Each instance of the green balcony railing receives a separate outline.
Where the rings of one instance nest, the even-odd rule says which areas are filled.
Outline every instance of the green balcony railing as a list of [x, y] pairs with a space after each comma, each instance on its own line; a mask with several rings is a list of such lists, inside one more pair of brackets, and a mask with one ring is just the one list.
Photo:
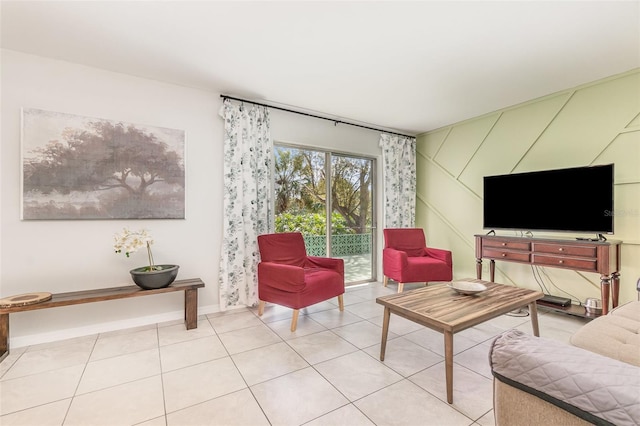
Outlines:
[[[372, 245], [371, 234], [341, 234], [339, 235], [333, 235], [331, 240], [332, 256], [346, 256], [353, 255], [370, 254]], [[326, 236], [310, 235], [304, 235], [305, 244], [308, 255], [317, 256], [327, 256], [326, 247]]]

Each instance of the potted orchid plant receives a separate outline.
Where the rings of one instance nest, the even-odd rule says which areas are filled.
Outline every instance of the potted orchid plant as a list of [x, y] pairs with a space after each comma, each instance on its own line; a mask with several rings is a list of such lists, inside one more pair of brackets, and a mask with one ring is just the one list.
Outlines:
[[144, 289], [153, 289], [166, 287], [174, 281], [177, 275], [179, 267], [178, 265], [156, 265], [154, 262], [151, 247], [154, 241], [148, 231], [144, 229], [134, 231], [124, 228], [122, 232], [114, 235], [114, 247], [115, 253], [123, 253], [128, 257], [138, 250], [146, 247], [149, 265], [133, 269], [130, 271], [133, 281], [139, 286]]

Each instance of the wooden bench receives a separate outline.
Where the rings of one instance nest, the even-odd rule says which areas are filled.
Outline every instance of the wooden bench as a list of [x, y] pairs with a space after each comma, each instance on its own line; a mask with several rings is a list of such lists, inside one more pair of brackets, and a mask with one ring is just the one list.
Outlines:
[[0, 308], [0, 363], [9, 353], [9, 315], [13, 313], [64, 306], [144, 296], [180, 291], [184, 291], [185, 300], [184, 305], [185, 309], [184, 316], [187, 330], [197, 328], [197, 289], [206, 286], [200, 278], [177, 280], [167, 287], [158, 289], [145, 290], [135, 285], [53, 294], [50, 300], [30, 305]]

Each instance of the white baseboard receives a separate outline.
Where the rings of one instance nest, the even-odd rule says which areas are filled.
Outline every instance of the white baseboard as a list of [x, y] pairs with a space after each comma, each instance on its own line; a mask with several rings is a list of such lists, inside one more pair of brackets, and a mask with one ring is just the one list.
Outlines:
[[[86, 336], [113, 331], [176, 320], [184, 318], [184, 310], [179, 310], [150, 316], [140, 317], [124, 320], [101, 323], [88, 326], [59, 330], [52, 332], [34, 334], [10, 338], [9, 348], [16, 348]], [[204, 315], [219, 312], [219, 305], [210, 305], [198, 307], [198, 315]]]

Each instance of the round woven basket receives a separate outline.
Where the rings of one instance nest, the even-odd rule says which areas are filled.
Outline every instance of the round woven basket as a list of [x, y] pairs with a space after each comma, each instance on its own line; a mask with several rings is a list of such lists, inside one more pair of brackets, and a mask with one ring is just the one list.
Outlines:
[[0, 299], [0, 308], [4, 308], [24, 306], [38, 303], [46, 301], [52, 299], [52, 294], [47, 292], [38, 292], [36, 293], [30, 293], [11, 296], [4, 298]]

